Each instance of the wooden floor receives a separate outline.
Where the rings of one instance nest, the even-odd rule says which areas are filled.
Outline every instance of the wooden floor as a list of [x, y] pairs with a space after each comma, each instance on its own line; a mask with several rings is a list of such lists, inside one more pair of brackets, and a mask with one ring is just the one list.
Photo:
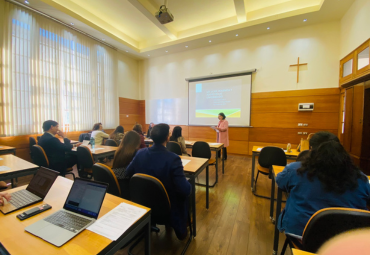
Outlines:
[[[194, 254], [204, 255], [205, 254], [229, 254], [272, 255], [274, 226], [269, 219], [269, 200], [256, 197], [252, 194], [250, 187], [251, 163], [251, 156], [228, 155], [228, 161], [225, 161], [225, 174], [219, 173], [219, 182], [214, 188], [210, 188], [210, 206], [208, 211], [205, 207], [205, 187], [196, 186], [197, 236], [191, 243], [186, 253], [187, 255]], [[159, 226], [161, 230], [159, 234], [152, 232], [152, 254], [164, 255], [181, 254], [185, 241], [178, 241], [173, 231], [167, 230], [163, 227]], [[269, 195], [270, 191], [271, 181], [265, 176], [260, 176], [257, 186], [257, 193], [263, 195]], [[144, 245], [142, 241], [133, 251], [134, 254], [144, 254]], [[30, 177], [19, 178], [19, 185], [23, 185], [29, 183]], [[283, 234], [280, 235], [279, 253], [283, 245], [285, 239]], [[127, 254], [127, 247], [117, 252], [117, 255]], [[214, 167], [209, 167], [213, 182], [215, 172]], [[203, 182], [204, 176], [200, 176], [199, 181]], [[285, 253], [291, 255], [290, 250]]]

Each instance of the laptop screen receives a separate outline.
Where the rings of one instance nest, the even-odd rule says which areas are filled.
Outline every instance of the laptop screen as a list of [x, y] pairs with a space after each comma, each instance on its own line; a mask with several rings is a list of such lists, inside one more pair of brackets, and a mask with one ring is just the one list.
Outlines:
[[26, 189], [27, 190], [32, 193], [44, 199], [59, 174], [59, 172], [55, 171], [42, 167], [40, 167], [36, 174], [32, 179]]
[[73, 184], [64, 206], [64, 209], [77, 213], [90, 217], [97, 218], [107, 190], [109, 184], [94, 181], [76, 178]]

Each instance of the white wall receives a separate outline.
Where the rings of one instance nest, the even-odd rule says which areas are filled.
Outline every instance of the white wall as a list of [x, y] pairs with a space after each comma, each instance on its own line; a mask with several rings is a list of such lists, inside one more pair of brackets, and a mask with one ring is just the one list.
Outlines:
[[[257, 92], [291, 90], [338, 87], [339, 67], [338, 69], [340, 47], [339, 43], [340, 35], [340, 25], [339, 21], [303, 27], [268, 34], [256, 37], [241, 39], [230, 42], [215, 45], [211, 44], [207, 47], [196, 49], [145, 60], [139, 61], [140, 75], [140, 99], [186, 98], [188, 93], [188, 85], [184, 78], [202, 76], [212, 74], [232, 72], [257, 68], [257, 73], [253, 74], [252, 91]], [[297, 85], [296, 78], [296, 69], [288, 66], [296, 63], [299, 56], [301, 63], [308, 63], [307, 67], [300, 68], [300, 81]]]
[[340, 59], [344, 57], [359, 46], [368, 39], [370, 38], [370, 0], [356, 0], [349, 9], [346, 13], [341, 20], [341, 40]]
[[132, 58], [117, 51], [117, 75], [116, 80], [118, 87], [118, 97], [128, 98], [133, 99], [139, 99], [139, 77], [138, 60]]

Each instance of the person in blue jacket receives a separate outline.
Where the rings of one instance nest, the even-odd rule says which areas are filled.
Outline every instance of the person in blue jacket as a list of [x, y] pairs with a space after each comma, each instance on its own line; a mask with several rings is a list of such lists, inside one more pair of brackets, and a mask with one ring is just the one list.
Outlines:
[[367, 210], [367, 205], [370, 198], [370, 186], [368, 178], [353, 163], [349, 155], [334, 134], [322, 131], [315, 134], [310, 140], [310, 153], [306, 159], [302, 162], [295, 162], [287, 165], [283, 171], [277, 175], [276, 180], [278, 187], [289, 193], [285, 208], [280, 215], [278, 222], [278, 229], [282, 232], [302, 236], [304, 230], [307, 223], [313, 214], [322, 209], [332, 207], [339, 207], [360, 209]]
[[165, 124], [158, 124], [153, 127], [151, 131], [151, 137], [154, 143], [152, 147], [140, 149], [126, 169], [126, 178], [131, 178], [134, 174], [139, 173], [150, 175], [160, 180], [163, 184], [168, 194], [171, 205], [171, 217], [170, 221], [178, 239], [183, 240], [187, 235], [187, 230], [188, 208], [187, 198], [191, 193], [191, 184], [186, 180], [183, 168], [182, 162], [179, 156], [167, 150], [166, 145], [170, 138], [169, 125]]

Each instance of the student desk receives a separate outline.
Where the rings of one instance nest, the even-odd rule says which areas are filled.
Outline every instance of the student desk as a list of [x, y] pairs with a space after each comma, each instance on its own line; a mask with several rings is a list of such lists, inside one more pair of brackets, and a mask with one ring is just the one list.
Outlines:
[[[62, 209], [73, 182], [69, 179], [58, 176], [58, 177], [43, 201], [6, 215], [0, 214], [0, 221], [2, 222], [0, 234], [0, 238], [1, 242], [10, 254], [77, 254], [81, 255], [96, 254], [113, 254], [123, 246], [131, 241], [134, 236], [144, 229], [146, 231], [145, 240], [145, 254], [150, 255], [151, 233], [150, 209], [107, 193], [104, 200], [99, 214], [99, 218], [107, 213], [121, 203], [128, 203], [132, 205], [146, 209], [147, 213], [130, 227], [116, 242], [88, 230], [83, 231], [59, 248], [25, 231], [25, 227], [34, 223], [39, 220], [44, 218], [60, 209]], [[21, 221], [15, 216], [18, 214], [34, 207], [45, 203], [50, 204], [53, 208], [23, 221]], [[9, 190], [9, 193], [25, 188], [24, 186]]]
[[[218, 161], [219, 155], [218, 155], [220, 150], [224, 147], [224, 144], [222, 143], [212, 143], [208, 142], [208, 143], [210, 147], [211, 151], [215, 151], [216, 153], [216, 180], [214, 184], [209, 187], [214, 187], [215, 184], [218, 183]], [[196, 141], [185, 141], [186, 147], [188, 148], [192, 148], [195, 142]], [[224, 175], [224, 157], [222, 157], [222, 172]]]
[[15, 147], [11, 147], [2, 145], [0, 145], [0, 155], [8, 154], [12, 154], [16, 155], [16, 149]]
[[190, 160], [184, 167], [184, 172], [186, 177], [190, 178], [190, 180], [192, 187], [191, 201], [192, 205], [193, 224], [194, 238], [196, 235], [196, 204], [195, 183], [195, 179], [205, 168], [206, 170], [206, 207], [208, 210], [209, 206], [209, 174], [208, 159], [192, 157], [182, 156], [180, 156], [181, 159]]
[[[70, 144], [76, 144], [80, 142], [76, 140], [70, 140]], [[64, 139], [60, 137], [61, 138], [57, 138], [63, 143], [64, 143]]]
[[[110, 156], [114, 156], [115, 153], [118, 148], [118, 147], [111, 146], [95, 145], [95, 150], [91, 149], [91, 145], [87, 145], [89, 146], [84, 146], [89, 148], [92, 154], [95, 161], [97, 162], [99, 158], [104, 158]], [[77, 155], [77, 147], [75, 147], [69, 152], [67, 152], [75, 155]]]
[[15, 178], [30, 175], [35, 174], [39, 168], [40, 167], [36, 165], [22, 159], [13, 155], [9, 154], [10, 155], [1, 155], [0, 158], [3, 160], [0, 160], [0, 166], [6, 166], [10, 168], [10, 170], [2, 171], [0, 171], [0, 181], [8, 180], [11, 179], [12, 187], [14, 187], [14, 183], [13, 178]]
[[[260, 150], [261, 152], [262, 147], [257, 146], [253, 146], [252, 153], [252, 165], [251, 182], [251, 189], [254, 195], [255, 193], [254, 181], [255, 163], [255, 157], [260, 155]], [[299, 152], [295, 149], [291, 149], [291, 153], [285, 152], [287, 160], [288, 159], [296, 159], [298, 156], [300, 152]]]
[[293, 255], [316, 255], [316, 254], [308, 252], [302, 251], [303, 250], [298, 250], [293, 248], [292, 251]]

